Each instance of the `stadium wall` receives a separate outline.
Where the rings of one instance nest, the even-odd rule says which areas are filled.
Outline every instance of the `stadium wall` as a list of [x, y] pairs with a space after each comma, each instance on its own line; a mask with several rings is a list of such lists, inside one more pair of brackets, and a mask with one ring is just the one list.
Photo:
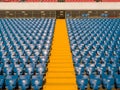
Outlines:
[[46, 18], [78, 18], [83, 17], [83, 14], [88, 14], [88, 17], [101, 17], [102, 14], [108, 14], [108, 16], [113, 18], [116, 17], [120, 17], [120, 3], [105, 3], [101, 2], [97, 3], [61, 3], [63, 2], [59, 3], [55, 3], [57, 2], [51, 3], [28, 3], [23, 2], [19, 3], [0, 3], [0, 18], [12, 18], [16, 17], [17, 18], [21, 17], [26, 18], [32, 17], [33, 18], [41, 18], [39, 17]]

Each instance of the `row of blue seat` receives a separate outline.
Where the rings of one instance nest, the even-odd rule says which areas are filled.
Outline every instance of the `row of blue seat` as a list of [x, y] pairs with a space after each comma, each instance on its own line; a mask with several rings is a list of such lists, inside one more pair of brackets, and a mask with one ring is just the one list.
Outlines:
[[6, 76], [0, 75], [0, 88], [2, 89], [3, 88], [7, 88], [8, 90], [12, 90], [16, 88], [20, 88], [21, 90], [25, 90], [29, 88], [33, 88], [35, 90], [40, 90], [38, 89], [42, 88], [42, 86], [44, 82], [43, 81], [44, 79], [42, 75], [41, 76], [39, 75], [32, 75], [34, 76], [26, 75], [20, 75], [22, 76], [15, 75], [11, 75], [4, 77]]
[[[94, 90], [98, 90], [99, 88], [103, 88], [102, 87], [107, 89], [108, 90], [112, 90], [112, 88], [116, 88], [114, 87], [119, 88], [120, 88], [120, 75], [115, 75], [115, 79], [113, 76], [104, 74], [100, 77], [99, 75], [95, 75], [93, 74], [88, 77], [87, 75], [81, 75], [77, 76], [77, 80], [78, 86], [81, 90], [86, 90], [84, 89], [88, 88], [88, 83], [89, 83], [91, 88]], [[115, 87], [114, 85], [115, 83]]]
[[[105, 18], [97, 19], [99, 18], [95, 18], [89, 19], [91, 18], [87, 18], [83, 19], [67, 19], [66, 22], [67, 20], [68, 31], [70, 42], [72, 53], [74, 65], [76, 73], [76, 76], [78, 87], [83, 90], [86, 88], [87, 88], [88, 82], [90, 85], [92, 89], [97, 90], [99, 89], [101, 85], [108, 90], [112, 89], [115, 85], [117, 87], [115, 88], [120, 88], [120, 46], [120, 19], [116, 18], [116, 19]], [[93, 77], [98, 77], [99, 75], [99, 80], [96, 78]], [[106, 78], [110, 76], [112, 78]], [[105, 83], [104, 83], [105, 81], [110, 81]], [[117, 78], [116, 76], [117, 74]]]
[[120, 65], [119, 63], [116, 67], [116, 64], [107, 64], [107, 66], [104, 64], [96, 64], [98, 65], [92, 64], [87, 64], [85, 67], [85, 64], [77, 64], [76, 63], [75, 68], [77, 75], [81, 75], [85, 74], [89, 75], [94, 74], [101, 75], [105, 73], [111, 75], [113, 75], [117, 73], [118, 75], [120, 72]]
[[8, 90], [12, 90], [15, 88], [21, 88], [21, 90], [25, 90], [28, 88], [33, 88], [34, 90], [38, 90], [41, 88], [42, 88], [44, 81], [44, 77], [47, 70], [47, 65], [49, 57], [49, 53], [50, 51], [51, 45], [54, 29], [55, 19], [43, 19], [45, 18], [37, 19], [22, 19], [18, 18], [20, 19], [0, 19], [0, 89], [7, 88]]
[[4, 64], [6, 65], [0, 64], [0, 75], [6, 75], [4, 76], [9, 75], [44, 75], [47, 70], [46, 66], [47, 65], [42, 63], [41, 65], [41, 63], [37, 64], [30, 64], [24, 63], [26, 64], [22, 63], [16, 64], [10, 63], [12, 64]]

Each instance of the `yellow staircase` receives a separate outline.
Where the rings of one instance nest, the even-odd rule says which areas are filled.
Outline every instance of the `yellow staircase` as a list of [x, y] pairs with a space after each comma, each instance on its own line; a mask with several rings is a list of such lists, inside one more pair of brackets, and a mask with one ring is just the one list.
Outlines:
[[50, 59], [49, 57], [50, 63], [48, 65], [48, 72], [46, 74], [46, 82], [43, 88], [43, 90], [77, 90], [76, 80], [75, 75], [74, 68], [72, 60], [72, 53], [71, 55], [69, 40], [67, 30], [66, 23], [65, 19], [57, 19], [56, 22], [54, 34], [52, 45], [52, 48], [50, 54]]

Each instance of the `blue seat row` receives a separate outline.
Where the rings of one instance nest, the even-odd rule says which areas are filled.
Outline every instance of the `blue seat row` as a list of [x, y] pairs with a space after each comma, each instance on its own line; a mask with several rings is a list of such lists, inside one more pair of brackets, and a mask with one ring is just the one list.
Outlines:
[[38, 90], [43, 87], [44, 81], [44, 77], [47, 70], [47, 67], [46, 67], [49, 60], [49, 53], [51, 48], [51, 44], [54, 30], [55, 19], [43, 19], [45, 18], [37, 19], [31, 19], [33, 18], [26, 19], [21, 18], [17, 19], [0, 19], [0, 89], [6, 88], [9, 90], [13, 90], [14, 88], [19, 89], [17, 88], [21, 88], [21, 90], [25, 90], [28, 88], [33, 88], [34, 90]]
[[29, 88], [33, 88], [34, 90], [38, 90], [42, 87], [44, 78], [43, 78], [42, 74], [41, 76], [39, 75], [32, 75], [34, 76], [26, 75], [20, 75], [22, 76], [14, 75], [9, 75], [5, 77], [6, 76], [0, 75], [0, 88], [2, 89], [3, 88], [7, 88], [8, 90], [12, 90], [16, 88], [21, 88], [19, 89], [25, 90]]
[[[81, 90], [84, 90], [88, 88], [88, 83], [89, 83], [91, 88], [95, 90], [97, 90], [102, 87], [100, 86], [102, 85], [103, 88], [106, 88], [108, 90], [112, 90], [112, 88], [117, 87], [115, 88], [120, 88], [120, 75], [116, 74], [118, 75], [114, 75], [116, 76], [114, 77], [110, 75], [106, 75], [104, 73], [102, 76], [98, 75], [95, 75], [93, 74], [89, 76], [85, 75], [79, 75], [75, 78], [77, 78], [77, 82], [78, 86]], [[114, 86], [115, 83], [116, 86]]]
[[78, 87], [83, 90], [86, 88], [88, 88], [87, 86], [89, 82], [89, 84], [94, 90], [98, 90], [101, 86], [101, 85], [108, 90], [109, 90], [115, 87], [118, 88], [120, 88], [120, 81], [119, 83], [120, 77], [120, 19], [118, 18], [111, 19], [109, 18], [83, 18], [81, 19], [67, 19], [68, 32], [69, 36], [72, 55], [73, 60], [76, 73], [76, 76]]
[[22, 63], [16, 64], [10, 63], [12, 64], [4, 64], [6, 65], [0, 64], [0, 75], [28, 75], [26, 74], [31, 75], [36, 75], [36, 74], [40, 75], [44, 75], [47, 70], [46, 68], [46, 64], [44, 63], [40, 64], [42, 63], [36, 64], [30, 64], [24, 63], [26, 64]]

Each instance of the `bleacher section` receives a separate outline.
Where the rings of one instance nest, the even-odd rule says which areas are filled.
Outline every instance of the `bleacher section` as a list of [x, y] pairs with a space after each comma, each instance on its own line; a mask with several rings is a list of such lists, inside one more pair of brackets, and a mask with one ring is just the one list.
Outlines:
[[39, 90], [43, 86], [45, 78], [44, 76], [46, 72], [47, 68], [46, 67], [48, 61], [49, 55], [49, 53], [51, 46], [52, 39], [54, 28], [55, 19], [0, 19], [0, 89], [7, 88], [8, 90], [12, 90], [15, 88], [21, 88], [21, 90], [25, 90], [28, 88], [32, 88], [35, 90]]
[[75, 66], [77, 83], [78, 87], [82, 90], [85, 90], [85, 88], [89, 88], [89, 86], [95, 90], [98, 90], [98, 88], [102, 88], [99, 90], [103, 90], [101, 89], [104, 88], [108, 90], [112, 90], [114, 88], [120, 88], [120, 19], [111, 19], [105, 18], [101, 19], [97, 19], [93, 18], [95, 19], [67, 19], [68, 30], [71, 48], [73, 56], [74, 68]]

